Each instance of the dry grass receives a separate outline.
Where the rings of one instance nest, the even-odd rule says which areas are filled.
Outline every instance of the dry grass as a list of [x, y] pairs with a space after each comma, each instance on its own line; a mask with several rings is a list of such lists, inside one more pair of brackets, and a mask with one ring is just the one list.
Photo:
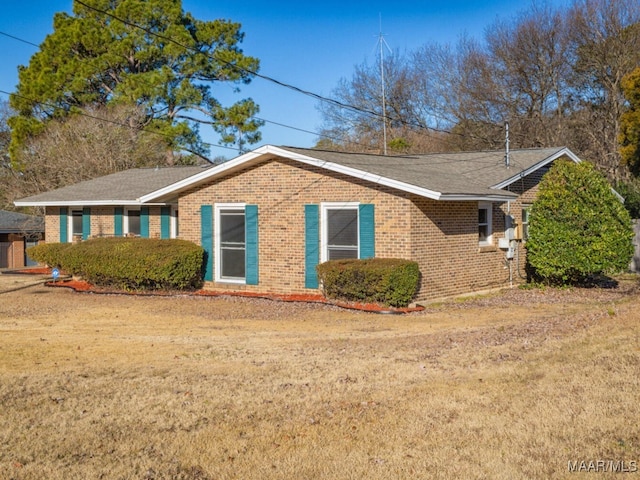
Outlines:
[[640, 463], [640, 322], [640, 304], [635, 285], [614, 291], [517, 291], [438, 305], [420, 314], [397, 316], [356, 313], [324, 306], [224, 298], [147, 298], [77, 294], [70, 291], [40, 287], [0, 295], [0, 479], [232, 479], [557, 478], [611, 478], [611, 473], [569, 473], [568, 461], [610, 460]]

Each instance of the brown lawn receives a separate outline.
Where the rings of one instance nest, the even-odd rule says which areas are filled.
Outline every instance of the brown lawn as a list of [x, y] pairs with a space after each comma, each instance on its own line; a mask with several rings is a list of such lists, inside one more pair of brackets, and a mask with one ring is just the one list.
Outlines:
[[[176, 297], [162, 298], [87, 294], [39, 286], [0, 295], [0, 479], [442, 479], [620, 478], [619, 470], [640, 470], [640, 301], [635, 277], [614, 290], [512, 290], [493, 295], [437, 304], [418, 314], [388, 315], [354, 312], [334, 307], [253, 299]], [[639, 478], [639, 471], [621, 478]], [[570, 472], [570, 464], [582, 472]]]

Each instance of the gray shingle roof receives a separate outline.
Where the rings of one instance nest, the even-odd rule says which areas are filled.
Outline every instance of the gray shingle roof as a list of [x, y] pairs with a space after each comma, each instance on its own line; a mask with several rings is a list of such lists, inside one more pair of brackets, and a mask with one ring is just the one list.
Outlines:
[[15, 202], [16, 205], [32, 205], [36, 204], [49, 205], [82, 204], [86, 205], [109, 204], [135, 204], [141, 196], [148, 194], [203, 171], [211, 166], [182, 166], [180, 167], [146, 168], [133, 169], [119, 172], [36, 195], [20, 199]]
[[460, 152], [417, 155], [389, 156], [336, 152], [288, 147], [282, 149], [377, 175], [446, 195], [482, 195], [497, 194], [495, 186], [513, 178], [519, 178], [521, 173], [565, 150], [563, 147], [514, 150], [510, 152], [510, 168], [505, 167], [505, 153], [501, 151]]
[[0, 233], [25, 233], [44, 232], [44, 219], [40, 217], [10, 211], [0, 210]]
[[291, 147], [275, 147], [266, 145], [215, 167], [182, 167], [135, 169], [121, 172], [18, 200], [15, 205], [130, 205], [145, 202], [166, 202], [176, 198], [180, 191], [244, 168], [249, 164], [277, 157], [285, 157], [395, 188], [436, 199], [449, 200], [481, 200], [504, 201], [516, 198], [515, 194], [503, 189], [512, 182], [562, 156], [566, 155], [577, 161], [577, 157], [564, 147], [512, 150], [510, 154], [510, 167], [505, 167], [505, 153], [500, 151], [460, 152], [417, 155], [387, 156], [358, 153], [349, 153]]

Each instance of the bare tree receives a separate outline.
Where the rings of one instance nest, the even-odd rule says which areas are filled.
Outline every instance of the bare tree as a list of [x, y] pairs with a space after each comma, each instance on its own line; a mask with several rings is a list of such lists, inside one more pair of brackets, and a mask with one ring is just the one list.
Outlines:
[[622, 165], [617, 143], [620, 130], [620, 118], [625, 108], [625, 101], [622, 89], [622, 79], [640, 64], [640, 4], [635, 0], [577, 0], [569, 14], [572, 53], [573, 73], [572, 81], [579, 107], [573, 119], [576, 139], [580, 142], [580, 150], [604, 172], [610, 180], [620, 180], [628, 176], [628, 169]]
[[437, 132], [435, 116], [432, 107], [438, 103], [432, 102], [423, 80], [412, 62], [412, 57], [395, 51], [384, 60], [385, 104], [386, 108], [383, 113], [382, 80], [379, 58], [372, 64], [364, 63], [357, 66], [351, 80], [343, 78], [332, 92], [332, 97], [345, 106], [334, 103], [323, 103], [319, 107], [324, 119], [324, 127], [321, 133], [322, 140], [318, 143], [318, 147], [356, 151], [383, 152], [383, 124], [387, 131], [388, 146], [393, 153], [401, 153], [442, 149], [443, 136]]
[[[568, 146], [583, 158], [591, 161], [612, 181], [625, 181], [632, 175], [628, 165], [621, 161], [618, 145], [621, 130], [620, 119], [628, 108], [622, 89], [623, 78], [640, 65], [640, 3], [636, 0], [575, 0], [569, 9], [553, 8], [544, 3], [534, 4], [516, 17], [495, 22], [485, 30], [484, 42], [463, 36], [455, 46], [428, 44], [406, 55], [396, 54], [385, 63], [385, 77], [388, 81], [387, 120], [390, 142], [400, 151], [501, 149], [505, 140], [505, 122], [509, 122], [511, 146], [516, 147]], [[343, 148], [351, 143], [362, 149], [380, 150], [381, 106], [379, 65], [364, 65], [357, 67], [352, 80], [343, 79], [334, 93], [342, 103], [375, 112], [369, 115], [331, 106], [323, 111], [329, 142], [333, 148]]]
[[145, 114], [141, 108], [120, 105], [91, 110], [85, 110], [83, 114], [70, 117], [66, 120], [49, 122], [42, 133], [28, 141], [19, 158], [19, 169], [6, 165], [3, 172], [6, 180], [3, 196], [3, 203], [7, 204], [18, 198], [46, 191], [103, 175], [131, 168], [148, 166], [167, 165], [166, 142], [157, 135], [144, 130]]
[[538, 7], [534, 5], [530, 10], [524, 13], [514, 22], [497, 22], [487, 32], [488, 49], [491, 60], [491, 69], [494, 80], [491, 84], [496, 90], [497, 109], [502, 113], [504, 121], [510, 121], [514, 145], [525, 147], [547, 146], [561, 144], [566, 137], [563, 119], [568, 113], [570, 92], [566, 81], [569, 75], [568, 52], [568, 44], [564, 16], [558, 11], [553, 11], [548, 7]]

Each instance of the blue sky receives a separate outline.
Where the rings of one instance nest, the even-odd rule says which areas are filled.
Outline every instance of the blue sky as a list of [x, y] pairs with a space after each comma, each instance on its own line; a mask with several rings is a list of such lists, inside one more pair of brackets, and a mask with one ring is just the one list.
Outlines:
[[[350, 78], [355, 66], [365, 61], [372, 63], [379, 54], [376, 47], [381, 30], [387, 43], [393, 50], [411, 50], [428, 43], [455, 43], [463, 33], [480, 40], [485, 29], [498, 19], [507, 20], [531, 4], [526, 0], [476, 0], [344, 1], [307, 2], [232, 0], [183, 0], [183, 9], [203, 21], [224, 18], [241, 23], [245, 38], [241, 46], [246, 54], [259, 58], [261, 62], [260, 73], [296, 87], [329, 97], [341, 78]], [[213, 92], [226, 102], [251, 96], [260, 106], [260, 117], [269, 121], [262, 129], [263, 138], [260, 144], [288, 145], [311, 148], [317, 140], [317, 135], [277, 125], [282, 124], [313, 132], [320, 130], [321, 120], [318, 110], [318, 101], [261, 79], [254, 79], [250, 85], [242, 87], [240, 94], [232, 94], [232, 86], [221, 85]], [[12, 1], [3, 2], [3, 14], [0, 18], [0, 31], [39, 45], [51, 30], [54, 13], [60, 11], [72, 12], [72, 0], [44, 0]], [[30, 57], [38, 48], [0, 34], [0, 90], [12, 92], [17, 84], [17, 66], [28, 64]], [[211, 146], [211, 158], [220, 155], [230, 158], [236, 155], [234, 151]], [[208, 143], [217, 144], [217, 137], [203, 128], [202, 135]], [[568, 5], [571, 0], [552, 0], [553, 5]]]

